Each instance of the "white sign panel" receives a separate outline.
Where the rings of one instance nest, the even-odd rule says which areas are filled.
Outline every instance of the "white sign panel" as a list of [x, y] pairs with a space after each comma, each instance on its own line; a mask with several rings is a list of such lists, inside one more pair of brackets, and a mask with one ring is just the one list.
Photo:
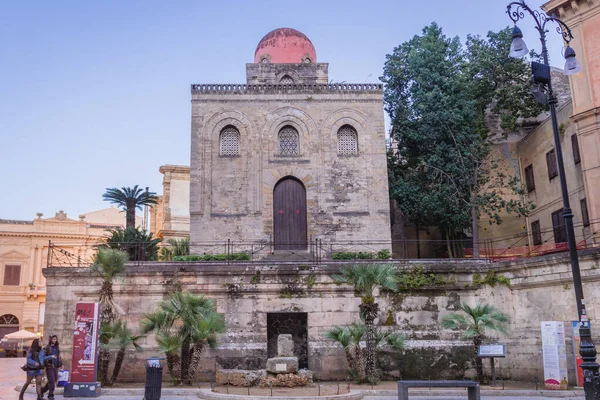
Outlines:
[[281, 372], [283, 372], [287, 370], [287, 365], [284, 363], [279, 364], [279, 363], [275, 365], [275, 367], [276, 371]]
[[545, 388], [548, 390], [556, 390], [567, 389], [568, 385], [567, 374], [567, 364], [565, 338], [564, 323], [559, 321], [541, 321], [542, 344], [543, 354], [544, 376]]
[[506, 350], [505, 345], [501, 344], [492, 344], [488, 345], [480, 345], [479, 350], [478, 357], [500, 358], [506, 356]]

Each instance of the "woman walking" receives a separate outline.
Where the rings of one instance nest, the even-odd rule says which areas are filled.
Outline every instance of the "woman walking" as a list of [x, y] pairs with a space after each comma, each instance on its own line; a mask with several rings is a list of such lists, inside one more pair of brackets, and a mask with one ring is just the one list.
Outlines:
[[40, 347], [39, 339], [34, 339], [27, 353], [27, 378], [25, 383], [22, 388], [19, 396], [19, 400], [23, 400], [24, 393], [31, 382], [35, 377], [35, 384], [38, 400], [42, 400], [41, 386], [44, 369], [43, 364], [40, 359], [41, 345]]
[[40, 354], [40, 359], [46, 370], [46, 374], [48, 382], [41, 390], [42, 395], [47, 391], [49, 392], [48, 396], [48, 400], [54, 400], [54, 392], [58, 378], [59, 369], [62, 365], [62, 363], [57, 335], [50, 335], [48, 345], [44, 347]]

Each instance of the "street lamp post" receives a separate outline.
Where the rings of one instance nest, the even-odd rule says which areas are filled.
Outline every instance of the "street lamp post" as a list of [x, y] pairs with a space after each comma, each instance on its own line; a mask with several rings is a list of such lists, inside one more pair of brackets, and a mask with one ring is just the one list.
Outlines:
[[555, 15], [549, 16], [542, 12], [529, 8], [523, 0], [518, 0], [510, 3], [507, 7], [507, 14], [514, 23], [513, 34], [513, 40], [510, 50], [510, 57], [523, 57], [529, 53], [521, 31], [516, 25], [517, 21], [525, 18], [526, 12], [532, 16], [535, 21], [541, 39], [543, 63], [532, 62], [532, 68], [534, 82], [544, 84], [547, 90], [547, 97], [541, 94], [550, 109], [563, 204], [563, 216], [565, 223], [578, 313], [580, 324], [580, 352], [583, 362], [581, 366], [584, 376], [585, 400], [600, 400], [600, 379], [598, 375], [600, 366], [596, 362], [596, 350], [592, 341], [590, 326], [586, 311], [573, 224], [573, 215], [570, 205], [556, 111], [557, 99], [553, 92], [551, 80], [546, 41], [546, 23], [551, 22], [557, 23], [557, 32], [561, 34], [567, 46], [564, 55], [566, 59], [564, 73], [570, 76], [580, 71], [581, 67], [575, 57], [575, 51], [568, 45], [573, 38], [570, 28]]

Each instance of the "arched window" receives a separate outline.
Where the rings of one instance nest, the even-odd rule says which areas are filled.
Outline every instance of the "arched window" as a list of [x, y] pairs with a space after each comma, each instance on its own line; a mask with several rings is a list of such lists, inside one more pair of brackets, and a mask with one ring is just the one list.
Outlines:
[[0, 325], [19, 325], [19, 321], [17, 317], [13, 315], [9, 314], [5, 314], [5, 315], [0, 316]]
[[280, 80], [280, 83], [283, 84], [293, 84], [294, 82], [293, 78], [292, 77], [288, 75], [284, 75]]
[[357, 132], [352, 126], [348, 125], [344, 125], [339, 129], [337, 134], [338, 138], [338, 154], [343, 155], [354, 154], [358, 154], [358, 149]]
[[220, 136], [220, 155], [225, 156], [235, 156], [239, 155], [240, 149], [240, 133], [235, 127], [231, 126], [227, 126], [221, 131]]
[[291, 126], [285, 126], [280, 130], [278, 135], [279, 143], [280, 155], [299, 155], [299, 135], [296, 129]]

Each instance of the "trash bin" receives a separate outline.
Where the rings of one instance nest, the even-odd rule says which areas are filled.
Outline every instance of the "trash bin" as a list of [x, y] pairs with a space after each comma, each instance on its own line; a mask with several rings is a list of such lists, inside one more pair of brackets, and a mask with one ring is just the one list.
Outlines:
[[144, 400], [160, 400], [161, 396], [162, 382], [162, 375], [163, 367], [161, 362], [164, 358], [152, 357], [146, 359], [146, 376], [145, 389]]

